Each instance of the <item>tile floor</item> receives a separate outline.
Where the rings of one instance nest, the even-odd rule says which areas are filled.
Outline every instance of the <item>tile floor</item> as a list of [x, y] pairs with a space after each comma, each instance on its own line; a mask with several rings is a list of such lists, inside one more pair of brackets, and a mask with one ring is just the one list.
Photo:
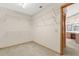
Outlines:
[[65, 54], [63, 55], [68, 56], [79, 56], [79, 49], [74, 49], [67, 47], [65, 50]]

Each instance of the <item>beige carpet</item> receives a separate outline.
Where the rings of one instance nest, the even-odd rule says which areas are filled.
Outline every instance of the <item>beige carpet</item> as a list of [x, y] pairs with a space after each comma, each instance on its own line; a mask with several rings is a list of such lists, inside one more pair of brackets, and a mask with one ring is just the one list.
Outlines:
[[40, 45], [34, 42], [28, 42], [30, 43], [26, 43], [19, 45], [5, 48], [1, 48], [0, 51], [0, 56], [57, 56], [59, 54], [57, 54], [51, 50]]
[[[38, 44], [34, 42], [28, 42], [30, 43], [26, 43], [14, 46], [5, 48], [0, 48], [0, 56], [56, 56], [60, 55], [51, 50]], [[79, 50], [77, 48], [77, 50], [69, 48], [68, 46], [65, 50], [65, 52], [64, 56], [79, 56]]]

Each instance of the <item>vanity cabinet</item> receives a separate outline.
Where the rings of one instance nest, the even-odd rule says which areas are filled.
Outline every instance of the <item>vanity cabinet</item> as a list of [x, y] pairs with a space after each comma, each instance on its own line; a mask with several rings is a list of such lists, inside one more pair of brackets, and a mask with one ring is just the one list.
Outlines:
[[75, 38], [79, 39], [79, 35], [75, 33], [66, 32], [68, 33], [66, 33], [66, 38], [69, 39], [77, 39]]
[[79, 34], [76, 34], [76, 42], [79, 43]]
[[74, 33], [70, 33], [71, 39], [76, 39], [76, 34]]
[[67, 32], [66, 35], [66, 39], [72, 39], [76, 41], [78, 44], [79, 42], [79, 33], [73, 33]]

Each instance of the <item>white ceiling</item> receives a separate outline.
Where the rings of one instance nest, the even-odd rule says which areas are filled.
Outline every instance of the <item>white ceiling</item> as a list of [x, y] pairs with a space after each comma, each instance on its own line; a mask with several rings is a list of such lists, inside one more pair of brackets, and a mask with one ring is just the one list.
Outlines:
[[[25, 8], [24, 8], [20, 5], [18, 4], [20, 3], [0, 3], [0, 7], [8, 8], [9, 9], [17, 11], [23, 13], [30, 15], [33, 15], [37, 13], [43, 9], [51, 7], [55, 8], [56, 7], [62, 4], [56, 3], [30, 3], [25, 6]], [[42, 8], [38, 8], [41, 6], [44, 6]]]
[[75, 15], [79, 14], [79, 3], [74, 3], [76, 4], [71, 5], [66, 8], [67, 12], [67, 17], [75, 16]]

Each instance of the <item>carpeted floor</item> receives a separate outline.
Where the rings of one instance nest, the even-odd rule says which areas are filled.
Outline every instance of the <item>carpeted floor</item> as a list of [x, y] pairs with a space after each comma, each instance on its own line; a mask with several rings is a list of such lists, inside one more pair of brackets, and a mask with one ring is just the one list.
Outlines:
[[[13, 46], [12, 47], [0, 48], [0, 56], [58, 56], [60, 55], [51, 50], [38, 44], [34, 42], [27, 42], [29, 43], [24, 43], [19, 45]], [[77, 50], [69, 48], [70, 47], [66, 47], [64, 56], [79, 56], [79, 50], [77, 48]]]
[[5, 48], [1, 48], [0, 51], [0, 56], [55, 56], [59, 55], [49, 49], [42, 46], [34, 42], [28, 42], [30, 43], [25, 43], [23, 44], [10, 47]]

